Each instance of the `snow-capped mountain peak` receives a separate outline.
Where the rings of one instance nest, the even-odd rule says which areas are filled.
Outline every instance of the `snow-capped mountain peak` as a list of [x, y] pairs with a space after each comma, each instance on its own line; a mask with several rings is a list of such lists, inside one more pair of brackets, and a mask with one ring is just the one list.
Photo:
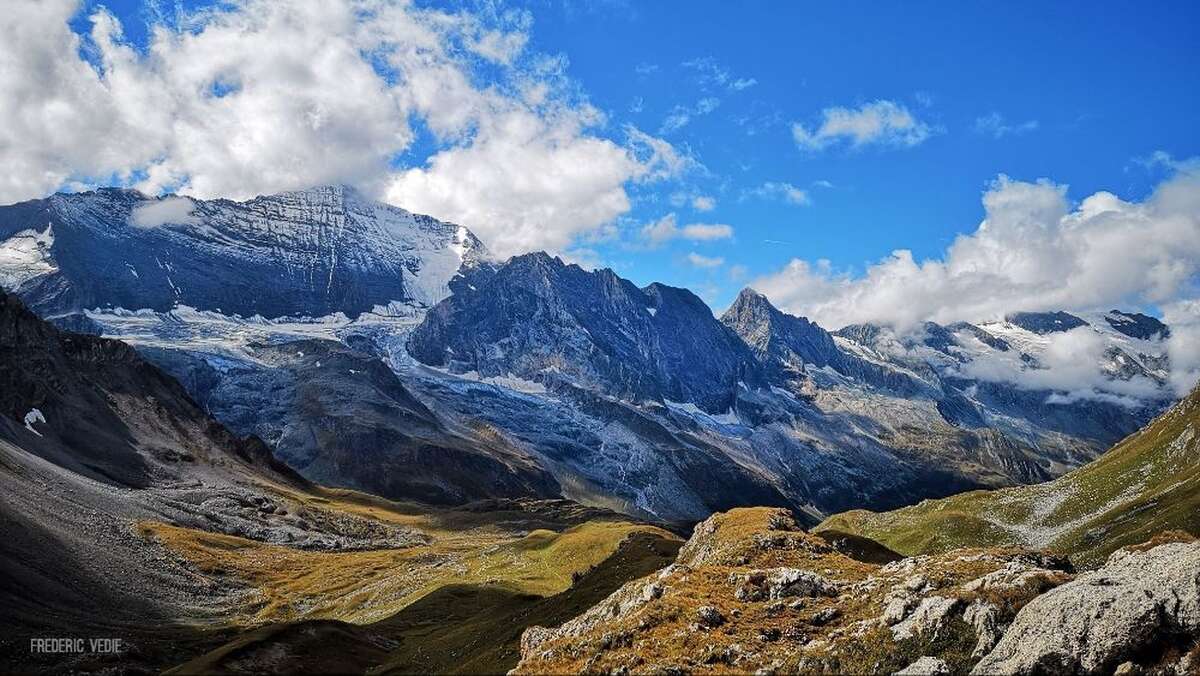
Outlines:
[[[444, 222], [374, 200], [350, 186], [333, 185], [258, 197], [242, 202], [170, 196], [152, 198], [132, 190], [107, 189], [84, 193], [64, 194], [0, 208], [0, 279], [44, 314], [62, 314], [103, 307], [168, 311], [180, 305], [247, 317], [322, 316], [344, 311], [349, 316], [396, 302], [428, 307], [449, 295], [451, 279], [488, 256], [482, 243], [464, 226]], [[33, 245], [30, 233], [47, 233], [52, 227], [54, 238], [41, 235]]]

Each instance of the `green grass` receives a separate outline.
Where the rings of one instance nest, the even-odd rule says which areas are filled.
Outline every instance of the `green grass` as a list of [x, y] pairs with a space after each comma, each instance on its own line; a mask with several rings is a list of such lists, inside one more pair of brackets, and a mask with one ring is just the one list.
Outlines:
[[1113, 550], [1145, 541], [1164, 530], [1179, 530], [1200, 536], [1200, 391], [1197, 391], [1093, 462], [1047, 484], [988, 491], [976, 491], [882, 513], [857, 510], [829, 517], [816, 530], [835, 530], [870, 537], [905, 555], [937, 553], [960, 547], [1012, 544], [1037, 547], [1070, 556], [1077, 566], [1092, 567], [1101, 564]]

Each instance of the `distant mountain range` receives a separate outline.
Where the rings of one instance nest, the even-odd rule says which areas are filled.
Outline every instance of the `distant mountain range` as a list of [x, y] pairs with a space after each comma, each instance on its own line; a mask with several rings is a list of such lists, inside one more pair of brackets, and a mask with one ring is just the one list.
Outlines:
[[[1152, 317], [1131, 313], [1015, 313], [1000, 321], [924, 326], [912, 333], [863, 324], [830, 331], [777, 309], [748, 288], [720, 318], [688, 290], [655, 284], [640, 288], [609, 270], [589, 271], [539, 252], [496, 263], [468, 229], [371, 201], [351, 188], [325, 187], [238, 202], [147, 197], [124, 189], [65, 195], [0, 208], [0, 283], [59, 326], [120, 338], [175, 376], [204, 408], [239, 434], [257, 434], [285, 461], [308, 479], [405, 498], [457, 503], [479, 498], [559, 495], [643, 517], [690, 522], [738, 505], [786, 505], [814, 518], [856, 507], [886, 509], [975, 487], [996, 487], [1047, 480], [1083, 464], [1151, 419], [1173, 400], [1165, 341], [1170, 329]], [[1099, 342], [1094, 379], [1078, 389], [1056, 381], [1056, 341], [1068, 334]]]

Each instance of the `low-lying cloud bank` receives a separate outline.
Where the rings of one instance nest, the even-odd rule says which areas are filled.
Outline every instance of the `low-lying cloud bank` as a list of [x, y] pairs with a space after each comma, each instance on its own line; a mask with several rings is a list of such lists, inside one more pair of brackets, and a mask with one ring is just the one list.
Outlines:
[[1067, 200], [1066, 187], [1044, 180], [1030, 183], [999, 176], [982, 196], [986, 217], [973, 233], [959, 236], [941, 258], [917, 261], [909, 250], [897, 250], [859, 275], [835, 270], [827, 261], [792, 260], [781, 270], [753, 281], [752, 286], [785, 310], [808, 317], [830, 329], [861, 322], [885, 324], [907, 332], [927, 320], [943, 323], [996, 319], [1015, 311], [1157, 308], [1172, 327], [1169, 349], [1176, 388], [1182, 391], [1196, 384], [1200, 374], [1200, 160], [1169, 163], [1174, 172], [1143, 201], [1126, 201], [1109, 192], [1098, 192], [1073, 205]]
[[1105, 360], [1106, 341], [1090, 327], [1081, 327], [1066, 332], [1047, 334], [1047, 346], [1039, 355], [1036, 368], [1024, 363], [1019, 352], [1015, 350], [1005, 352], [986, 350], [960, 368], [961, 375], [978, 380], [1009, 383], [1025, 390], [1053, 392], [1047, 399], [1047, 404], [1068, 404], [1080, 400], [1099, 400], [1130, 407], [1138, 407], [1148, 400], [1162, 399], [1163, 391], [1159, 384], [1144, 376], [1136, 376], [1127, 380], [1111, 377], [1098, 366]]

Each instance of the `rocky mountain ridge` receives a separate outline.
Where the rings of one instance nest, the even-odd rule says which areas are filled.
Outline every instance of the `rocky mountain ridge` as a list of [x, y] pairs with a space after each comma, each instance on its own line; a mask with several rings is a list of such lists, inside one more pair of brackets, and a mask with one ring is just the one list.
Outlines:
[[0, 260], [5, 270], [0, 282], [26, 300], [41, 315], [55, 317], [97, 308], [149, 309], [164, 312], [183, 306], [247, 317], [324, 316], [340, 312], [351, 316], [395, 302], [430, 306], [449, 294], [448, 282], [462, 269], [487, 257], [481, 243], [465, 228], [373, 201], [348, 186], [329, 186], [236, 202], [175, 197], [151, 198], [133, 190], [105, 189], [87, 193], [63, 194], [0, 208]]
[[460, 373], [475, 372], [485, 376], [506, 375], [532, 380], [553, 379], [560, 374], [575, 384], [626, 399], [689, 402], [712, 414], [730, 411], [739, 387], [754, 387], [762, 381], [750, 352], [737, 336], [716, 321], [708, 307], [690, 291], [654, 283], [641, 290], [608, 269], [589, 272], [540, 252], [512, 258], [489, 277], [481, 277], [431, 310], [409, 338], [408, 350], [418, 361]]
[[[1118, 313], [1088, 318], [1072, 332], [1037, 333], [1012, 323], [927, 325], [915, 335], [871, 325], [832, 332], [781, 311], [748, 289], [719, 320], [692, 292], [656, 284], [641, 288], [607, 270], [587, 271], [540, 253], [497, 264], [483, 260], [483, 248], [466, 230], [371, 202], [351, 189], [332, 186], [237, 203], [157, 199], [111, 189], [0, 208], [0, 274], [32, 307], [61, 325], [123, 339], [177, 377], [207, 410], [241, 434], [256, 434], [310, 479], [398, 498], [455, 502], [494, 497], [562, 495], [647, 518], [694, 521], [740, 504], [789, 505], [816, 518], [854, 507], [888, 508], [961, 490], [1046, 480], [1082, 464], [1150, 418], [1170, 399], [1163, 333], [1149, 321]], [[1044, 384], [1054, 368], [1052, 340], [1092, 331], [1107, 351], [1097, 355], [1097, 390], [1067, 391]], [[141, 265], [187, 249], [198, 263], [183, 274], [146, 272]], [[214, 270], [230, 272], [230, 288], [212, 289]], [[416, 471], [371, 472], [375, 465]]]

